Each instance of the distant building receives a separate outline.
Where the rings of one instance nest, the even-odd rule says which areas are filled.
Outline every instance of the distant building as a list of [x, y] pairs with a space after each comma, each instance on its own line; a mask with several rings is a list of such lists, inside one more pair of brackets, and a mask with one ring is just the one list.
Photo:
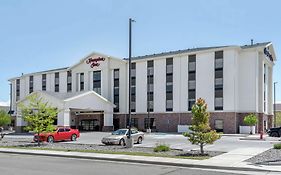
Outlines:
[[7, 106], [0, 106], [0, 110], [5, 110], [3, 111], [9, 112], [9, 108], [11, 107]]
[[[272, 42], [267, 42], [240, 46], [224, 46], [196, 48], [142, 56], [132, 58], [132, 84], [131, 88], [132, 98], [131, 104], [132, 120], [132, 125], [144, 131], [150, 125], [151, 130], [162, 132], [176, 132], [179, 125], [191, 125], [191, 109], [197, 98], [204, 98], [208, 105], [208, 109], [211, 115], [210, 124], [212, 128], [225, 133], [238, 133], [239, 125], [244, 125], [243, 118], [250, 113], [254, 113], [259, 117], [258, 130], [262, 131], [272, 126], [273, 118], [272, 81], [273, 66], [276, 58]], [[26, 74], [9, 79], [12, 85], [12, 110], [15, 111], [17, 131], [21, 131], [25, 123], [22, 119], [18, 106], [19, 102], [25, 102], [27, 96], [35, 93], [44, 98], [52, 105], [60, 110], [58, 116], [57, 125], [69, 126], [87, 131], [106, 131], [126, 127], [128, 123], [128, 59], [121, 59], [94, 52], [83, 58], [75, 64], [69, 67]], [[147, 117], [150, 110], [150, 118]]]
[[276, 110], [277, 112], [281, 112], [281, 103], [276, 103]]

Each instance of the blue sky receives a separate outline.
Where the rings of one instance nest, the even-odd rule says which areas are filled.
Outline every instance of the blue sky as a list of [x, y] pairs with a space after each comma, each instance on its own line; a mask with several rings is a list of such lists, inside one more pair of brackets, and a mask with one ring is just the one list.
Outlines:
[[[239, 45], [250, 44], [250, 39], [254, 39], [254, 42], [272, 41], [274, 45], [277, 56], [281, 55], [281, 1], [275, 0], [264, 1], [260, 0], [198, 0], [194, 1], [184, 0], [152, 0], [133, 1], [129, 0], [105, 0], [101, 1], [87, 0], [50, 0], [46, 1], [40, 0], [0, 0], [0, 101], [9, 101], [9, 86], [8, 79], [26, 73], [69, 66], [75, 63], [90, 52], [95, 51], [122, 58], [128, 56], [128, 17], [134, 18], [137, 22], [133, 24], [133, 56], [204, 46], [231, 45]], [[278, 81], [277, 100], [281, 102], [281, 60], [279, 59], [276, 64], [274, 72], [274, 81]]]

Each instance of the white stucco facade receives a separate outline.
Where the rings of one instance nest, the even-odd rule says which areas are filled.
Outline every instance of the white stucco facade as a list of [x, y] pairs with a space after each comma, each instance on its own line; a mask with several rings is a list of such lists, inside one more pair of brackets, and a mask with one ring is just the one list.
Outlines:
[[[136, 90], [135, 95], [136, 109], [132, 114], [137, 116], [147, 115], [147, 105], [148, 97], [147, 93], [148, 80], [147, 75], [148, 61], [153, 61], [153, 107], [151, 114], [156, 116], [157, 122], [161, 123], [157, 117], [159, 115], [190, 115], [188, 108], [189, 104], [189, 56], [196, 55], [195, 92], [196, 99], [201, 97], [205, 99], [208, 105], [209, 112], [214, 113], [214, 116], [220, 113], [228, 113], [232, 115], [243, 113], [254, 113], [269, 116], [273, 115], [272, 102], [272, 75], [274, 63], [276, 59], [272, 43], [268, 42], [245, 46], [230, 46], [203, 48], [190, 49], [138, 57], [133, 58], [132, 62], [135, 64], [136, 73], [135, 82]], [[10, 79], [12, 86], [12, 109], [16, 111], [15, 116], [19, 113], [18, 105], [19, 101], [23, 101], [30, 93], [30, 76], [33, 76], [33, 87], [32, 92], [42, 94], [50, 92], [54, 97], [45, 97], [53, 104], [52, 98], [57, 102], [53, 105], [58, 107], [62, 103], [61, 109], [62, 111], [58, 116], [58, 125], [71, 125], [71, 109], [76, 109], [95, 111], [103, 111], [103, 126], [113, 126], [113, 119], [116, 115], [120, 123], [128, 112], [128, 63], [126, 59], [121, 59], [97, 53], [93, 53], [81, 59], [77, 64], [66, 68], [27, 74]], [[172, 58], [172, 98], [172, 111], [167, 111], [167, 93], [168, 89], [167, 81], [168, 73], [166, 69], [167, 63], [167, 58]], [[224, 78], [221, 78], [223, 89], [220, 95], [223, 100], [219, 110], [216, 106], [216, 87], [215, 80], [216, 73]], [[222, 73], [216, 72], [215, 65], [215, 52], [223, 52], [223, 65], [221, 69]], [[56, 99], [54, 94], [73, 94], [73, 100], [63, 99]], [[55, 74], [59, 74], [59, 78], [58, 92], [55, 92]], [[99, 59], [94, 66], [86, 63], [89, 58]], [[46, 91], [42, 87], [42, 74], [46, 74]], [[19, 127], [25, 124], [19, 117], [16, 123]], [[98, 82], [94, 80], [94, 74], [100, 71]], [[99, 86], [100, 92], [93, 92], [95, 83]], [[71, 86], [68, 83], [68, 72], [71, 72]], [[83, 93], [87, 95], [76, 98], [75, 93]], [[117, 79], [113, 76], [116, 69], [119, 74]], [[265, 54], [266, 50], [270, 53], [271, 57]], [[113, 105], [117, 102], [113, 99], [118, 99], [118, 105]], [[177, 121], [174, 123], [180, 124], [181, 118]], [[72, 88], [68, 90], [68, 84]], [[144, 126], [143, 122], [138, 125]], [[120, 110], [113, 110], [117, 107]], [[234, 128], [239, 127], [235, 125]]]

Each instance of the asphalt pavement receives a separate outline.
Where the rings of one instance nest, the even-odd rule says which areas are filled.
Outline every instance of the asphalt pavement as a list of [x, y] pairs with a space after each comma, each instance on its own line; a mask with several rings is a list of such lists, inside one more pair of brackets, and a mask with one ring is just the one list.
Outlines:
[[[254, 147], [263, 148], [272, 148], [272, 145], [279, 140], [275, 138], [267, 138], [267, 141], [261, 140], [240, 140], [240, 138], [244, 138], [244, 135], [233, 135], [231, 136], [222, 136], [222, 138], [214, 143], [213, 145], [209, 145], [205, 146], [205, 149], [211, 151], [219, 151], [228, 152], [234, 150], [238, 148], [247, 148], [251, 147], [256, 148]], [[198, 145], [192, 145], [187, 139], [187, 138], [180, 134], [154, 133], [149, 134], [145, 134], [145, 138], [142, 144], [137, 144], [134, 146], [147, 147], [155, 147], [156, 144], [168, 144], [171, 148], [178, 149], [189, 150], [198, 149]], [[75, 142], [68, 142], [76, 145], [77, 143], [84, 144], [101, 144], [101, 139], [105, 136], [111, 134], [104, 132], [84, 132], [86, 133], [81, 133], [81, 137]]]
[[0, 153], [0, 170], [1, 174], [10, 175], [19, 175], [17, 174], [26, 175], [73, 175], [77, 174], [82, 175], [87, 175], [91, 174], [100, 175], [98, 174], [109, 175], [113, 174], [116, 175], [124, 175], [128, 174], [141, 175], [151, 174], [156, 175], [179, 175], [183, 174], [194, 175], [223, 175], [246, 174], [253, 174], [257, 175], [262, 174], [266, 174], [269, 172], [247, 172], [235, 171], [213, 170], [203, 169], [175, 167], [171, 166], [149, 165], [145, 164], [139, 164], [115, 162], [95, 160], [76, 159], [72, 158], [52, 157], [37, 156]]

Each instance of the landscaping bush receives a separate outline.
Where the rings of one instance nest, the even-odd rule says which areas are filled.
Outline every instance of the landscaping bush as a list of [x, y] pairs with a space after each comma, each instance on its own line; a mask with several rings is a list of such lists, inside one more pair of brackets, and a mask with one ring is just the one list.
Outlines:
[[170, 147], [169, 146], [164, 144], [159, 144], [161, 145], [156, 145], [155, 149], [154, 147], [154, 152], [165, 152], [170, 151]]
[[281, 143], [277, 143], [279, 144], [274, 144], [274, 149], [281, 149]]

